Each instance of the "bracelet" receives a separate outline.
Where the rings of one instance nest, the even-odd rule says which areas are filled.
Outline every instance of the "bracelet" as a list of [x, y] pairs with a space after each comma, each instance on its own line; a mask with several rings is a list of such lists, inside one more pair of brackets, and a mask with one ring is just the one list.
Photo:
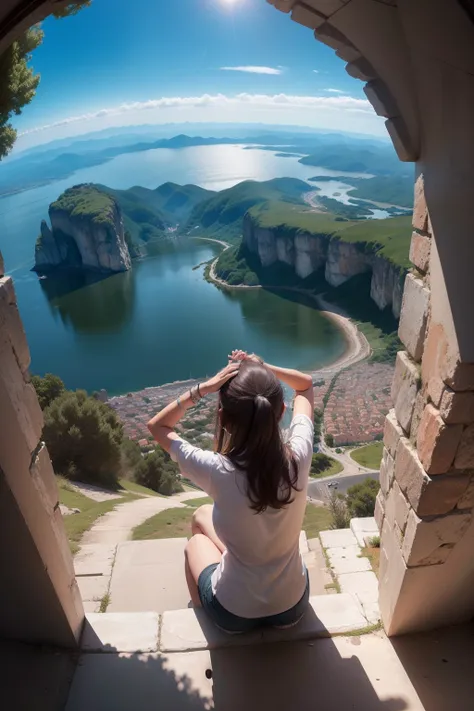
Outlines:
[[183, 410], [185, 409], [182, 404], [180, 398], [180, 396], [178, 396], [176, 400], [176, 402], [178, 406], [179, 409]]
[[191, 400], [193, 404], [197, 404], [202, 397], [203, 397], [201, 393], [199, 387], [199, 383], [198, 385], [191, 388], [189, 392]]

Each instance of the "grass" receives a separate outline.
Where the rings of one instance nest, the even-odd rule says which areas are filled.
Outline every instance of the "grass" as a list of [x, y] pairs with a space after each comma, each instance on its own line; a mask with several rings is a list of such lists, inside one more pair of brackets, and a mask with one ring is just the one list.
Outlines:
[[133, 529], [132, 536], [132, 540], [147, 540], [186, 537], [187, 538], [191, 536], [191, 521], [193, 513], [193, 508], [189, 507], [183, 508], [176, 508], [163, 511], [151, 517], [138, 526]]
[[69, 508], [76, 508], [80, 509], [80, 513], [72, 514], [64, 517], [64, 523], [71, 550], [73, 555], [78, 551], [80, 539], [85, 532], [91, 528], [96, 519], [112, 510], [119, 504], [126, 502], [136, 500], [136, 496], [128, 494], [119, 498], [101, 502], [97, 502], [90, 498], [78, 492], [74, 491], [64, 479], [58, 477], [59, 498], [60, 502]]
[[322, 472], [316, 473], [310, 473], [311, 478], [315, 479], [319, 479], [334, 476], [340, 473], [344, 468], [342, 464], [338, 460], [332, 459], [332, 462], [329, 468], [328, 468]]
[[132, 481], [125, 479], [120, 479], [119, 483], [122, 488], [127, 492], [134, 494], [139, 494], [151, 496], [155, 496], [163, 498], [169, 498], [162, 495], [146, 487]]
[[331, 515], [329, 509], [325, 507], [318, 506], [308, 503], [306, 509], [302, 527], [306, 534], [308, 539], [315, 538], [319, 535], [320, 531], [330, 529]]
[[350, 454], [351, 458], [361, 466], [372, 469], [379, 469], [383, 452], [383, 442], [376, 442], [354, 450]]
[[100, 613], [104, 613], [106, 612], [111, 600], [110, 595], [109, 593], [106, 593], [101, 600], [100, 605], [99, 611]]
[[59, 210], [67, 212], [73, 217], [90, 217], [94, 222], [101, 223], [108, 222], [112, 224], [115, 202], [112, 197], [90, 185], [80, 185], [67, 189], [51, 206], [51, 210]]
[[380, 547], [368, 546], [362, 549], [362, 555], [368, 558], [371, 564], [373, 570], [377, 577], [379, 576], [380, 558]]
[[206, 504], [212, 504], [214, 500], [210, 497], [200, 497], [202, 498], [190, 499], [182, 503], [184, 503], [189, 507], [194, 509]]
[[133, 540], [143, 540], [162, 539], [180, 537], [185, 537], [187, 538], [191, 536], [191, 520], [195, 509], [202, 505], [214, 503], [210, 497], [200, 497], [202, 498], [191, 499], [185, 502], [186, 507], [165, 510], [151, 517], [135, 528], [133, 529], [132, 536]]

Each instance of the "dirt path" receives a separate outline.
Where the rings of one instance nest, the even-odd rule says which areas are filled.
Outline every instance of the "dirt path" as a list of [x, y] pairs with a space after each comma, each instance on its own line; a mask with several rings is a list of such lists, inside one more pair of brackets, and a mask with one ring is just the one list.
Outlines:
[[130, 539], [132, 530], [149, 518], [162, 511], [172, 508], [182, 508], [186, 500], [208, 496], [203, 492], [197, 490], [189, 492], [184, 492], [168, 498], [156, 497], [148, 497], [117, 505], [114, 510], [99, 518], [89, 531], [85, 533], [81, 540], [81, 545], [98, 544], [116, 544]]

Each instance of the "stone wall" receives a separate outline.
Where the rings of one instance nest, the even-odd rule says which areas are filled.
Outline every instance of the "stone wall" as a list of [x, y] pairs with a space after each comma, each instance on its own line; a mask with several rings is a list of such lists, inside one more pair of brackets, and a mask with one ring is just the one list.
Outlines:
[[74, 649], [78, 642], [84, 619], [83, 606], [75, 578], [72, 559], [59, 506], [58, 489], [47, 450], [41, 439], [43, 416], [29, 376], [30, 353], [19, 314], [12, 278], [4, 275], [3, 261], [0, 257], [0, 392], [1, 414], [0, 441], [0, 569], [2, 573], [2, 583], [0, 587], [0, 636], [32, 643], [46, 643]]
[[[394, 634], [469, 618], [474, 610], [474, 592], [458, 606], [453, 599], [449, 610], [442, 589], [460, 592], [456, 584], [462, 575], [466, 580], [474, 573], [465, 563], [461, 572], [459, 554], [469, 540], [474, 545], [472, 510], [474, 503], [474, 363], [463, 363], [455, 350], [455, 344], [448, 340], [450, 314], [446, 310], [444, 322], [432, 312], [432, 289], [439, 301], [443, 286], [441, 278], [432, 278], [439, 261], [424, 194], [423, 175], [416, 180], [412, 240], [410, 254], [413, 269], [406, 280], [398, 335], [407, 350], [398, 353], [392, 389], [393, 408], [385, 420], [384, 449], [380, 475], [381, 488], [377, 500], [375, 515], [381, 534], [380, 607], [387, 632]], [[436, 603], [435, 596], [445, 607]]]

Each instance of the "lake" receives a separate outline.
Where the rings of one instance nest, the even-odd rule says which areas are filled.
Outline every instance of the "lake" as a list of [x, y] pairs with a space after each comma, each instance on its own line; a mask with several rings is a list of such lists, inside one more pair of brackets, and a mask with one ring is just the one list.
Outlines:
[[103, 165], [79, 171], [66, 180], [0, 199], [0, 246], [8, 273], [14, 277], [18, 301], [32, 355], [32, 373], [52, 372], [61, 376], [69, 388], [107, 389], [110, 394], [117, 394], [167, 382], [210, 374], [223, 365], [230, 349], [241, 348], [259, 353], [266, 359], [287, 367], [316, 368], [331, 362], [341, 355], [345, 347], [345, 339], [333, 323], [309, 306], [264, 290], [221, 291], [203, 279], [202, 268], [193, 271], [194, 266], [211, 258], [220, 248], [213, 243], [196, 241], [181, 242], [154, 257], [136, 262], [130, 272], [89, 283], [78, 277], [66, 284], [57, 279], [40, 280], [30, 270], [34, 260], [34, 246], [41, 220], [46, 217], [49, 204], [67, 187], [82, 182], [99, 182], [115, 188], [126, 188], [136, 184], [152, 188], [169, 180], [180, 183], [195, 183], [207, 188], [222, 189], [246, 179], [262, 180], [283, 176], [307, 178], [314, 174], [341, 176], [333, 172], [299, 164], [296, 158], [280, 158], [268, 151], [244, 149], [240, 146], [210, 146], [122, 155]]

